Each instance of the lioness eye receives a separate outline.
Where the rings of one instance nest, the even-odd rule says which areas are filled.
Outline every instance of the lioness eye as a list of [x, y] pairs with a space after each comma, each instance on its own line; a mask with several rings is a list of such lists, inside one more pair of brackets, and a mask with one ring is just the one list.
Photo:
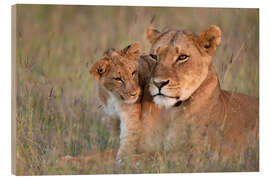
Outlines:
[[156, 61], [157, 61], [157, 55], [151, 54], [150, 53], [150, 57]]
[[187, 60], [188, 60], [189, 56], [184, 54], [180, 54], [182, 55], [179, 55], [176, 61], [179, 61], [183, 62]]

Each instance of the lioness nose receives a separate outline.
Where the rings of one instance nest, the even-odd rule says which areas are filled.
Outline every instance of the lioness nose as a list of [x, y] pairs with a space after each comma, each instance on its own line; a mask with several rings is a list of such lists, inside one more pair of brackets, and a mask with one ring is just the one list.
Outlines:
[[153, 82], [155, 86], [159, 89], [160, 89], [165, 86], [169, 83], [169, 80], [165, 81], [156, 81], [154, 80]]

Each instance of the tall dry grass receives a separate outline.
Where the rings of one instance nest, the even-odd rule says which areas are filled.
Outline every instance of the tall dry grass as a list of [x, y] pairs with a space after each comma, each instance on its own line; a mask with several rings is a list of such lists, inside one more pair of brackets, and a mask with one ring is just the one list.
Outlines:
[[[17, 5], [16, 56], [17, 109], [16, 120], [17, 125], [16, 148], [16, 174], [21, 175], [54, 174], [105, 173], [149, 173], [172, 172], [190, 172], [199, 171], [198, 168], [186, 167], [184, 157], [179, 164], [161, 163], [163, 159], [157, 159], [152, 167], [133, 169], [127, 168], [118, 172], [111, 166], [107, 166], [97, 169], [92, 164], [85, 167], [71, 167], [61, 168], [57, 167], [57, 160], [61, 157], [68, 155], [73, 156], [83, 156], [118, 147], [118, 140], [114, 134], [113, 122], [107, 120], [97, 102], [94, 89], [96, 83], [90, 76], [88, 71], [91, 64], [99, 59], [105, 49], [112, 47], [121, 48], [135, 41], [142, 43], [142, 52], [147, 52], [150, 46], [145, 37], [145, 31], [153, 16], [155, 16], [154, 23], [158, 29], [163, 30], [169, 28], [188, 29], [198, 34], [212, 24], [218, 25], [223, 30], [222, 42], [213, 59], [221, 84], [222, 88], [239, 92], [258, 97], [259, 93], [259, 9], [230, 9], [208, 8], [173, 8], [151, 7], [118, 7], [82, 6]], [[200, 166], [202, 171], [242, 171], [241, 167], [236, 165], [222, 167], [205, 160]]]

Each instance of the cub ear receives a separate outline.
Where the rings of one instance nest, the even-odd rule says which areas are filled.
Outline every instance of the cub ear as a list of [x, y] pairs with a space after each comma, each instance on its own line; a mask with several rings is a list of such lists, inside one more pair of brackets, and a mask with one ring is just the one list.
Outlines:
[[129, 45], [122, 50], [121, 51], [123, 55], [124, 56], [128, 58], [128, 59], [137, 60], [138, 60], [138, 58], [140, 55], [140, 43], [136, 42], [134, 43], [133, 43]]
[[146, 34], [148, 40], [151, 44], [155, 44], [154, 43], [160, 35], [161, 33], [157, 30], [154, 28], [152, 24], [151, 23], [147, 29]]
[[93, 65], [92, 66], [90, 70], [90, 74], [95, 78], [98, 80], [109, 71], [109, 62], [105, 60], [101, 60], [99, 61]]
[[221, 42], [221, 32], [220, 28], [214, 25], [211, 26], [199, 35], [199, 39], [198, 39], [199, 44], [209, 55], [213, 55], [217, 47]]

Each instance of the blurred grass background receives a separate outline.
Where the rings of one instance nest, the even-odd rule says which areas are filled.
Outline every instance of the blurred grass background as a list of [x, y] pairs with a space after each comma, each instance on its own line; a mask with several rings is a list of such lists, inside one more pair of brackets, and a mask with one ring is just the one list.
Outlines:
[[[154, 25], [161, 31], [169, 28], [180, 29], [188, 29], [198, 34], [212, 24], [218, 25], [223, 32], [222, 37], [222, 43], [215, 54], [213, 60], [223, 89], [231, 90], [258, 97], [259, 93], [259, 9], [188, 8], [136, 7], [73, 6], [45, 5], [17, 5], [16, 55], [17, 111], [16, 119], [17, 123], [16, 148], [16, 171], [18, 175], [57, 174], [80, 174], [83, 170], [74, 167], [65, 169], [57, 168], [57, 160], [61, 157], [68, 155], [75, 156], [84, 156], [112, 148], [118, 147], [118, 139], [114, 134], [113, 126], [102, 113], [102, 109], [98, 109], [98, 101], [95, 97], [95, 90], [96, 82], [90, 77], [89, 72], [90, 65], [98, 60], [106, 49], [111, 47], [122, 48], [135, 41], [141, 42], [142, 52], [147, 53], [150, 46], [145, 37], [145, 31], [154, 15], [155, 16]], [[168, 172], [172, 166], [166, 166], [165, 170], [158, 168], [147, 170], [128, 171], [129, 173]], [[174, 167], [174, 172], [191, 172], [193, 170]], [[88, 168], [84, 173], [99, 173]], [[99, 172], [114, 173], [110, 170], [104, 169]], [[226, 169], [216, 169], [221, 170], [226, 171]]]

